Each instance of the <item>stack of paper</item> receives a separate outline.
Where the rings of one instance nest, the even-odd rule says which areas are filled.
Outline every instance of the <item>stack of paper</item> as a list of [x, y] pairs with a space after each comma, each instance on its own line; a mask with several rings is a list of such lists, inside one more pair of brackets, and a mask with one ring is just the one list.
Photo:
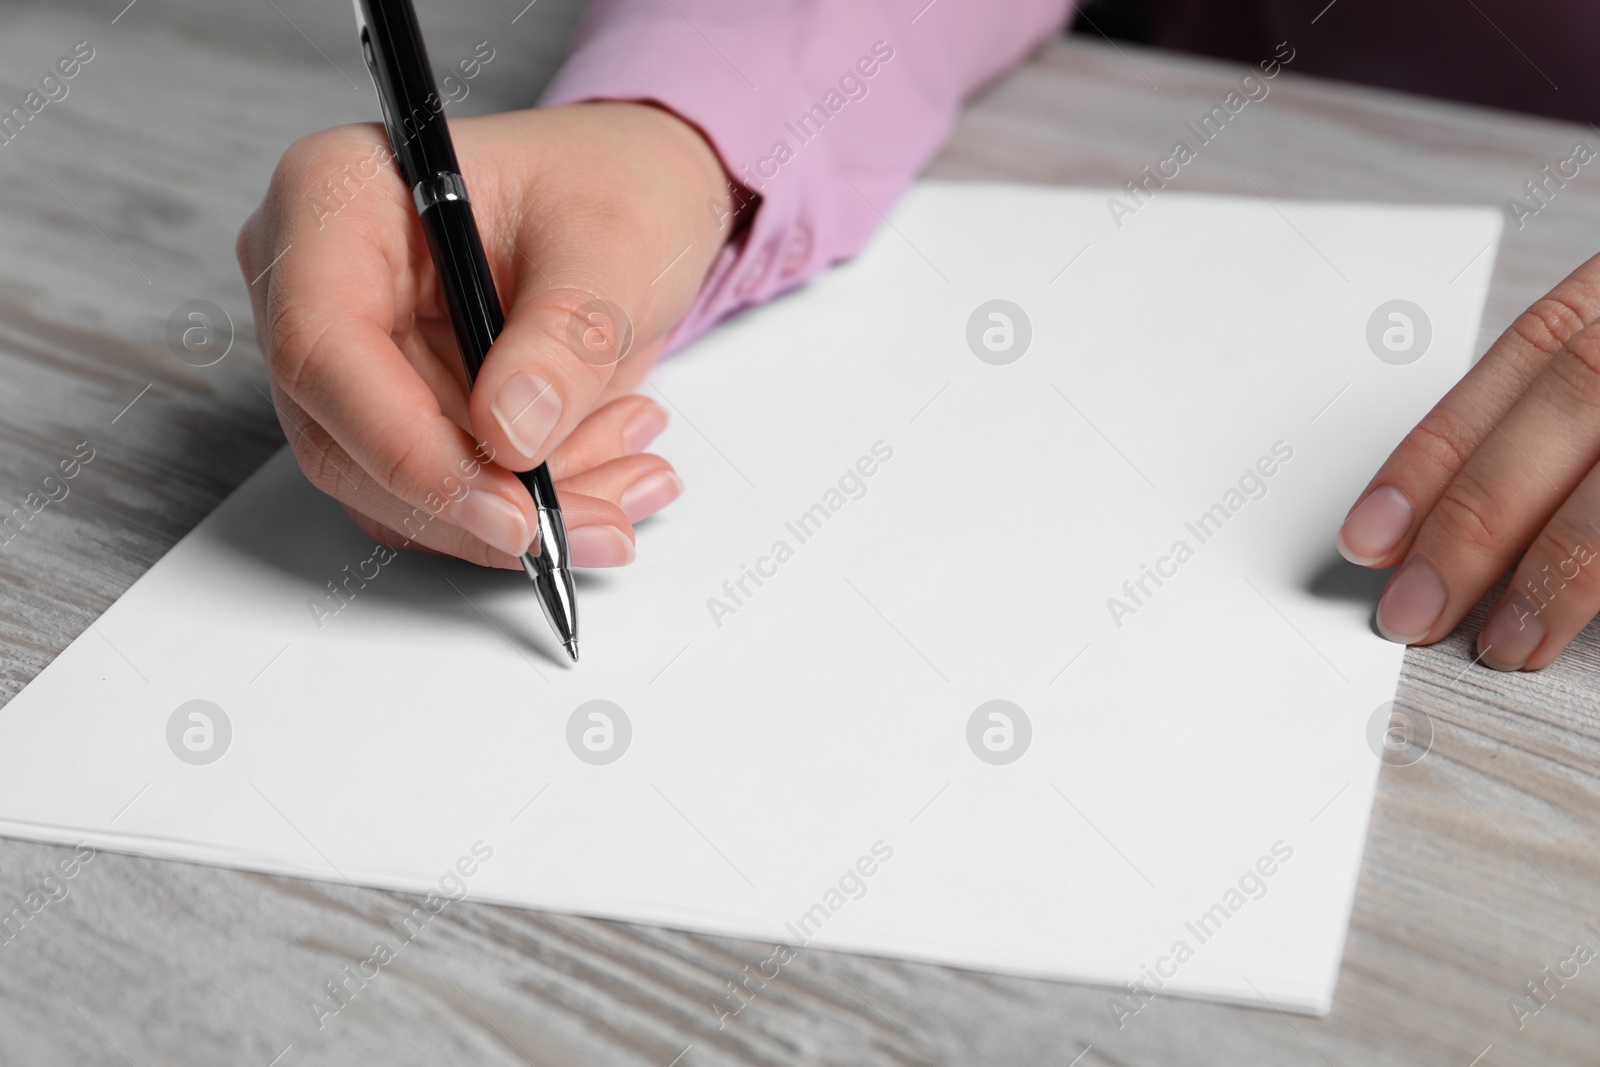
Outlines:
[[1367, 726], [1392, 694], [1403, 651], [1371, 632], [1372, 596], [1338, 595], [1333, 535], [1347, 508], [1390, 448], [1468, 366], [1500, 226], [1494, 212], [1193, 197], [1167, 192], [1116, 228], [1101, 193], [1007, 186], [923, 184], [861, 257], [798, 294], [722, 328], [655, 375], [674, 422], [657, 444], [689, 486], [681, 501], [640, 528], [637, 564], [581, 580], [582, 665], [567, 666], [522, 575], [409, 554], [378, 564], [369, 541], [280, 454], [234, 493], [0, 713], [0, 834], [270, 871], [969, 966], [1325, 1011], [1330, 1006], [1379, 764]]

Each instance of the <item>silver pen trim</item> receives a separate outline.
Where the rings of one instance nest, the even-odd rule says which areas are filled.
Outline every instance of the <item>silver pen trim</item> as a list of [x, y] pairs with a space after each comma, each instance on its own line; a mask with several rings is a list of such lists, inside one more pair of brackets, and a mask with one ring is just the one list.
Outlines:
[[463, 178], [458, 174], [441, 170], [419, 181], [412, 191], [414, 203], [419, 216], [429, 208], [441, 202], [452, 201], [470, 202]]

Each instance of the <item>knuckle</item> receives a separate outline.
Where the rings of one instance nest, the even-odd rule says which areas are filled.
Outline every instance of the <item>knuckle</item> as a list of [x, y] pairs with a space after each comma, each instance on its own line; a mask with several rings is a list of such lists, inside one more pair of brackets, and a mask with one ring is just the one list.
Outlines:
[[340, 501], [340, 506], [354, 523], [365, 533], [381, 544], [390, 532], [385, 524], [353, 506], [349, 502]]
[[1477, 481], [1464, 473], [1452, 480], [1435, 506], [1429, 521], [1435, 524], [1445, 540], [1454, 545], [1465, 547], [1480, 556], [1495, 556], [1504, 550], [1504, 538], [1513, 525], [1509, 515]]
[[1595, 403], [1600, 390], [1600, 333], [1592, 328], [1583, 328], [1570, 337], [1564, 349], [1564, 356], [1558, 356], [1550, 365], [1550, 370], [1568, 395], [1586, 407]]
[[590, 391], [597, 398], [609, 383], [626, 353], [619, 354], [604, 329], [576, 314], [560, 323], [552, 323], [544, 328], [542, 349], [554, 354], [553, 360], [559, 367], [566, 382]]
[[314, 180], [330, 170], [336, 170], [350, 160], [352, 155], [359, 153], [365, 141], [358, 132], [360, 127], [342, 126], [316, 132], [302, 137], [291, 143], [285, 151], [274, 174], [274, 182], [282, 180], [292, 185], [307, 180]]
[[409, 491], [416, 480], [409, 476], [412, 463], [421, 444], [420, 439], [412, 434], [397, 444], [385, 442], [379, 453], [385, 457], [382, 471], [374, 471], [378, 478], [378, 483], [396, 496], [408, 500], [413, 494]]
[[246, 219], [238, 231], [235, 242], [235, 253], [238, 264], [248, 277], [250, 270], [250, 257], [255, 231], [258, 223], [259, 213], [253, 212]]
[[1425, 417], [1413, 430], [1406, 445], [1436, 473], [1451, 477], [1464, 468], [1476, 448], [1477, 435], [1458, 414], [1441, 405]]
[[462, 531], [458, 537], [453, 537], [445, 551], [480, 567], [491, 567], [496, 566], [499, 554], [484, 542]]
[[1547, 355], [1553, 355], [1589, 322], [1586, 314], [1570, 296], [1560, 288], [1536, 302], [1514, 320], [1510, 330], [1530, 346]]
[[384, 547], [396, 550], [405, 550], [411, 547], [410, 540], [384, 523], [368, 518], [363, 517], [365, 521], [358, 520], [364, 531], [378, 544]]
[[310, 315], [305, 305], [276, 296], [271, 299], [266, 331], [267, 356], [274, 377], [286, 394], [299, 400], [306, 396], [314, 381], [317, 359], [333, 322]]
[[414, 546], [410, 539], [382, 524], [373, 524], [372, 528], [367, 531], [377, 544], [396, 551], [414, 551]]
[[325, 141], [324, 133], [320, 132], [298, 138], [285, 149], [281, 157], [274, 177], [285, 177], [302, 173], [314, 164], [315, 160], [321, 155], [321, 146]]
[[388, 160], [385, 136], [374, 136], [374, 127], [367, 124], [337, 127], [311, 134], [292, 143], [284, 152], [272, 174], [265, 205], [275, 224], [295, 230], [320, 229], [323, 215], [358, 199], [356, 192], [391, 169], [381, 165]]
[[1545, 582], [1556, 583], [1558, 587], [1572, 585], [1585, 595], [1600, 591], [1600, 576], [1592, 565], [1596, 557], [1592, 544], [1592, 534], [1575, 525], [1570, 517], [1558, 513], [1539, 533], [1519, 569], [1519, 576], [1538, 585]]
[[310, 483], [320, 491], [335, 499], [343, 501], [353, 500], [355, 487], [346, 476], [342, 467], [333, 460], [329, 452], [331, 441], [320, 444], [313, 439], [313, 431], [302, 427], [296, 430], [285, 427], [298, 464]]
[[597, 386], [603, 387], [636, 346], [634, 322], [628, 309], [618, 302], [600, 294], [614, 291], [618, 286], [600, 277], [567, 277], [540, 295], [543, 310], [534, 320], [537, 330], [533, 350], [553, 353], [560, 364], [581, 375], [585, 367]]

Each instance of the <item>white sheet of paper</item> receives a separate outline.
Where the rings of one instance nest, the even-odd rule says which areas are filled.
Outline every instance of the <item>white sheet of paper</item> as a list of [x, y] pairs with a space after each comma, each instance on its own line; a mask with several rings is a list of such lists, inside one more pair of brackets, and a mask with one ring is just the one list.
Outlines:
[[[1376, 586], [1336, 561], [1332, 537], [1347, 508], [1387, 452], [1469, 365], [1500, 226], [1496, 212], [1161, 195], [1116, 229], [1103, 192], [930, 182], [915, 189], [863, 256], [798, 293], [725, 326], [660, 369], [653, 382], [674, 420], [657, 445], [688, 483], [680, 502], [640, 527], [635, 565], [581, 579], [582, 665], [566, 666], [523, 576], [408, 554], [378, 566], [370, 542], [280, 454], [237, 490], [0, 713], [0, 834], [263, 870], [498, 902], [960, 965], [1323, 1011], [1330, 1008], [1379, 766], [1368, 723], [1393, 693], [1402, 653], [1369, 627]], [[1006, 366], [981, 361], [967, 343], [969, 316], [991, 298], [1020, 305], [1032, 328], [1025, 354]], [[1432, 327], [1424, 356], [1403, 366], [1378, 359], [1367, 342], [1369, 316], [1394, 298], [1421, 306]], [[578, 709], [597, 699], [623, 708], [632, 737], [614, 763], [594, 765], [575, 754], [606, 743], [606, 723]], [[1030, 726], [981, 717], [969, 746], [969, 719], [990, 700], [1013, 701]], [[377, 573], [340, 606], [326, 589], [359, 569]], [[222, 708], [227, 728], [178, 714], [196, 699]], [[1014, 763], [986, 763], [984, 733]]]

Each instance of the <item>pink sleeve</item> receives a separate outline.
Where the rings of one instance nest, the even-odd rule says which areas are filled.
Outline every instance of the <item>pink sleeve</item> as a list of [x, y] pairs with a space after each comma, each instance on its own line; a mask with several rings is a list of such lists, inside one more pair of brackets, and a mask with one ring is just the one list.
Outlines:
[[694, 124], [708, 137], [728, 172], [759, 198], [720, 222], [736, 232], [711, 269], [699, 298], [669, 340], [668, 349], [683, 344], [730, 314], [795, 287], [812, 274], [857, 252], [951, 129], [963, 96], [1008, 68], [1064, 23], [1071, 0], [671, 0], [593, 0], [573, 52], [540, 101], [547, 106], [593, 100], [652, 101]]

